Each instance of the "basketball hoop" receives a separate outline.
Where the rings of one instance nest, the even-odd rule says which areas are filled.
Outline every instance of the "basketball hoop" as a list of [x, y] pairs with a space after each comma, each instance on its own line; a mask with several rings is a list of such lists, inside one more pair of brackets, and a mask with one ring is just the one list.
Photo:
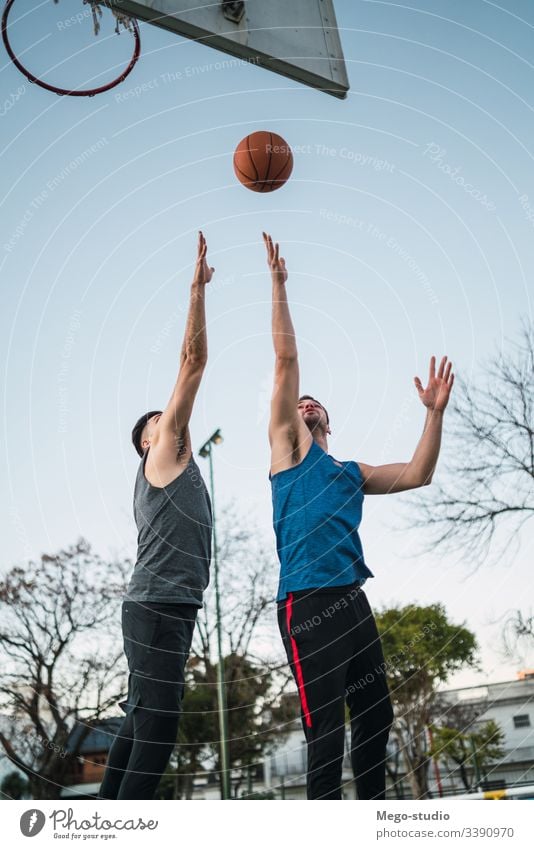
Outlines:
[[[16, 0], [7, 0], [2, 17], [1, 28], [4, 45], [11, 60], [17, 68], [30, 82], [56, 94], [62, 96], [91, 97], [108, 91], [123, 82], [133, 69], [139, 58], [141, 49], [140, 33], [138, 24], [134, 17], [130, 19], [134, 40], [134, 47], [133, 54], [127, 67], [118, 77], [106, 84], [95, 88], [70, 90], [61, 88], [48, 83], [31, 73], [20, 61], [13, 50], [8, 37], [8, 20], [9, 14]], [[107, 5], [105, 0], [99, 5]]]

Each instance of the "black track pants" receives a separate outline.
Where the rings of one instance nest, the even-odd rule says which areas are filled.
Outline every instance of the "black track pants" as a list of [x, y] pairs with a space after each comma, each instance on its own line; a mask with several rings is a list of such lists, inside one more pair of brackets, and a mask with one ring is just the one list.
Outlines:
[[110, 749], [105, 775], [99, 793], [99, 798], [151, 800], [166, 768], [176, 742], [179, 720], [178, 714], [162, 717], [137, 706], [133, 711], [125, 716]]
[[345, 703], [349, 708], [351, 727], [351, 760], [359, 799], [383, 799], [385, 795], [385, 764], [386, 746], [393, 716], [385, 674], [384, 659], [375, 621], [365, 594], [360, 587], [339, 587], [331, 589], [308, 590], [292, 593], [278, 605], [278, 621], [287, 656], [299, 691], [302, 720], [308, 748], [307, 799], [341, 799], [342, 764], [345, 740]]
[[124, 601], [122, 608], [122, 624], [125, 648], [130, 674], [127, 700], [121, 704], [126, 714], [110, 749], [105, 773], [99, 793], [100, 798], [119, 799], [152, 799], [175, 746], [184, 687], [184, 671], [191, 644], [198, 608], [191, 605]]

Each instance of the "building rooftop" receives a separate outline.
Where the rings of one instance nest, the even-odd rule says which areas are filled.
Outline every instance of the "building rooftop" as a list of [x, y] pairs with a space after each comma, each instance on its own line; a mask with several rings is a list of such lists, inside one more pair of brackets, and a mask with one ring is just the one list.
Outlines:
[[511, 680], [493, 683], [483, 684], [467, 687], [448, 689], [441, 691], [444, 695], [455, 695], [459, 701], [477, 701], [481, 699], [500, 700], [530, 697], [534, 698], [534, 674], [529, 671], [519, 673], [517, 678]]
[[[91, 752], [98, 752], [108, 751], [112, 741], [122, 721], [122, 717], [113, 717], [111, 718], [103, 719], [98, 725], [91, 729], [82, 744], [80, 750], [80, 754]], [[86, 727], [83, 723], [77, 723], [69, 737], [66, 748], [67, 752], [74, 751], [79, 740]]]

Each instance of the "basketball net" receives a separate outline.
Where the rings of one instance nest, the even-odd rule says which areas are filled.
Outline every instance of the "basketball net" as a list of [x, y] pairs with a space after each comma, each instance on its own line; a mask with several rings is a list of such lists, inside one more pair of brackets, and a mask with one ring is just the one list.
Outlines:
[[[108, 0], [83, 0], [83, 4], [91, 7], [93, 22], [95, 36], [99, 34], [101, 26], [99, 21], [102, 17], [102, 6], [110, 10], [116, 19], [115, 33], [120, 34], [120, 26], [133, 33], [134, 29], [132, 19], [119, 10], [113, 9]], [[58, 4], [59, 0], [54, 0], [54, 3]]]

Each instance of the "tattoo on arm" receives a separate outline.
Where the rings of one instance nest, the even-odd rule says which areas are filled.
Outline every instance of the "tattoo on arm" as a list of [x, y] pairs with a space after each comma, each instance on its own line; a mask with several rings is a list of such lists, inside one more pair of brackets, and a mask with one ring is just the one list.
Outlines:
[[187, 427], [182, 427], [177, 435], [176, 440], [176, 458], [179, 462], [188, 451], [188, 431]]

